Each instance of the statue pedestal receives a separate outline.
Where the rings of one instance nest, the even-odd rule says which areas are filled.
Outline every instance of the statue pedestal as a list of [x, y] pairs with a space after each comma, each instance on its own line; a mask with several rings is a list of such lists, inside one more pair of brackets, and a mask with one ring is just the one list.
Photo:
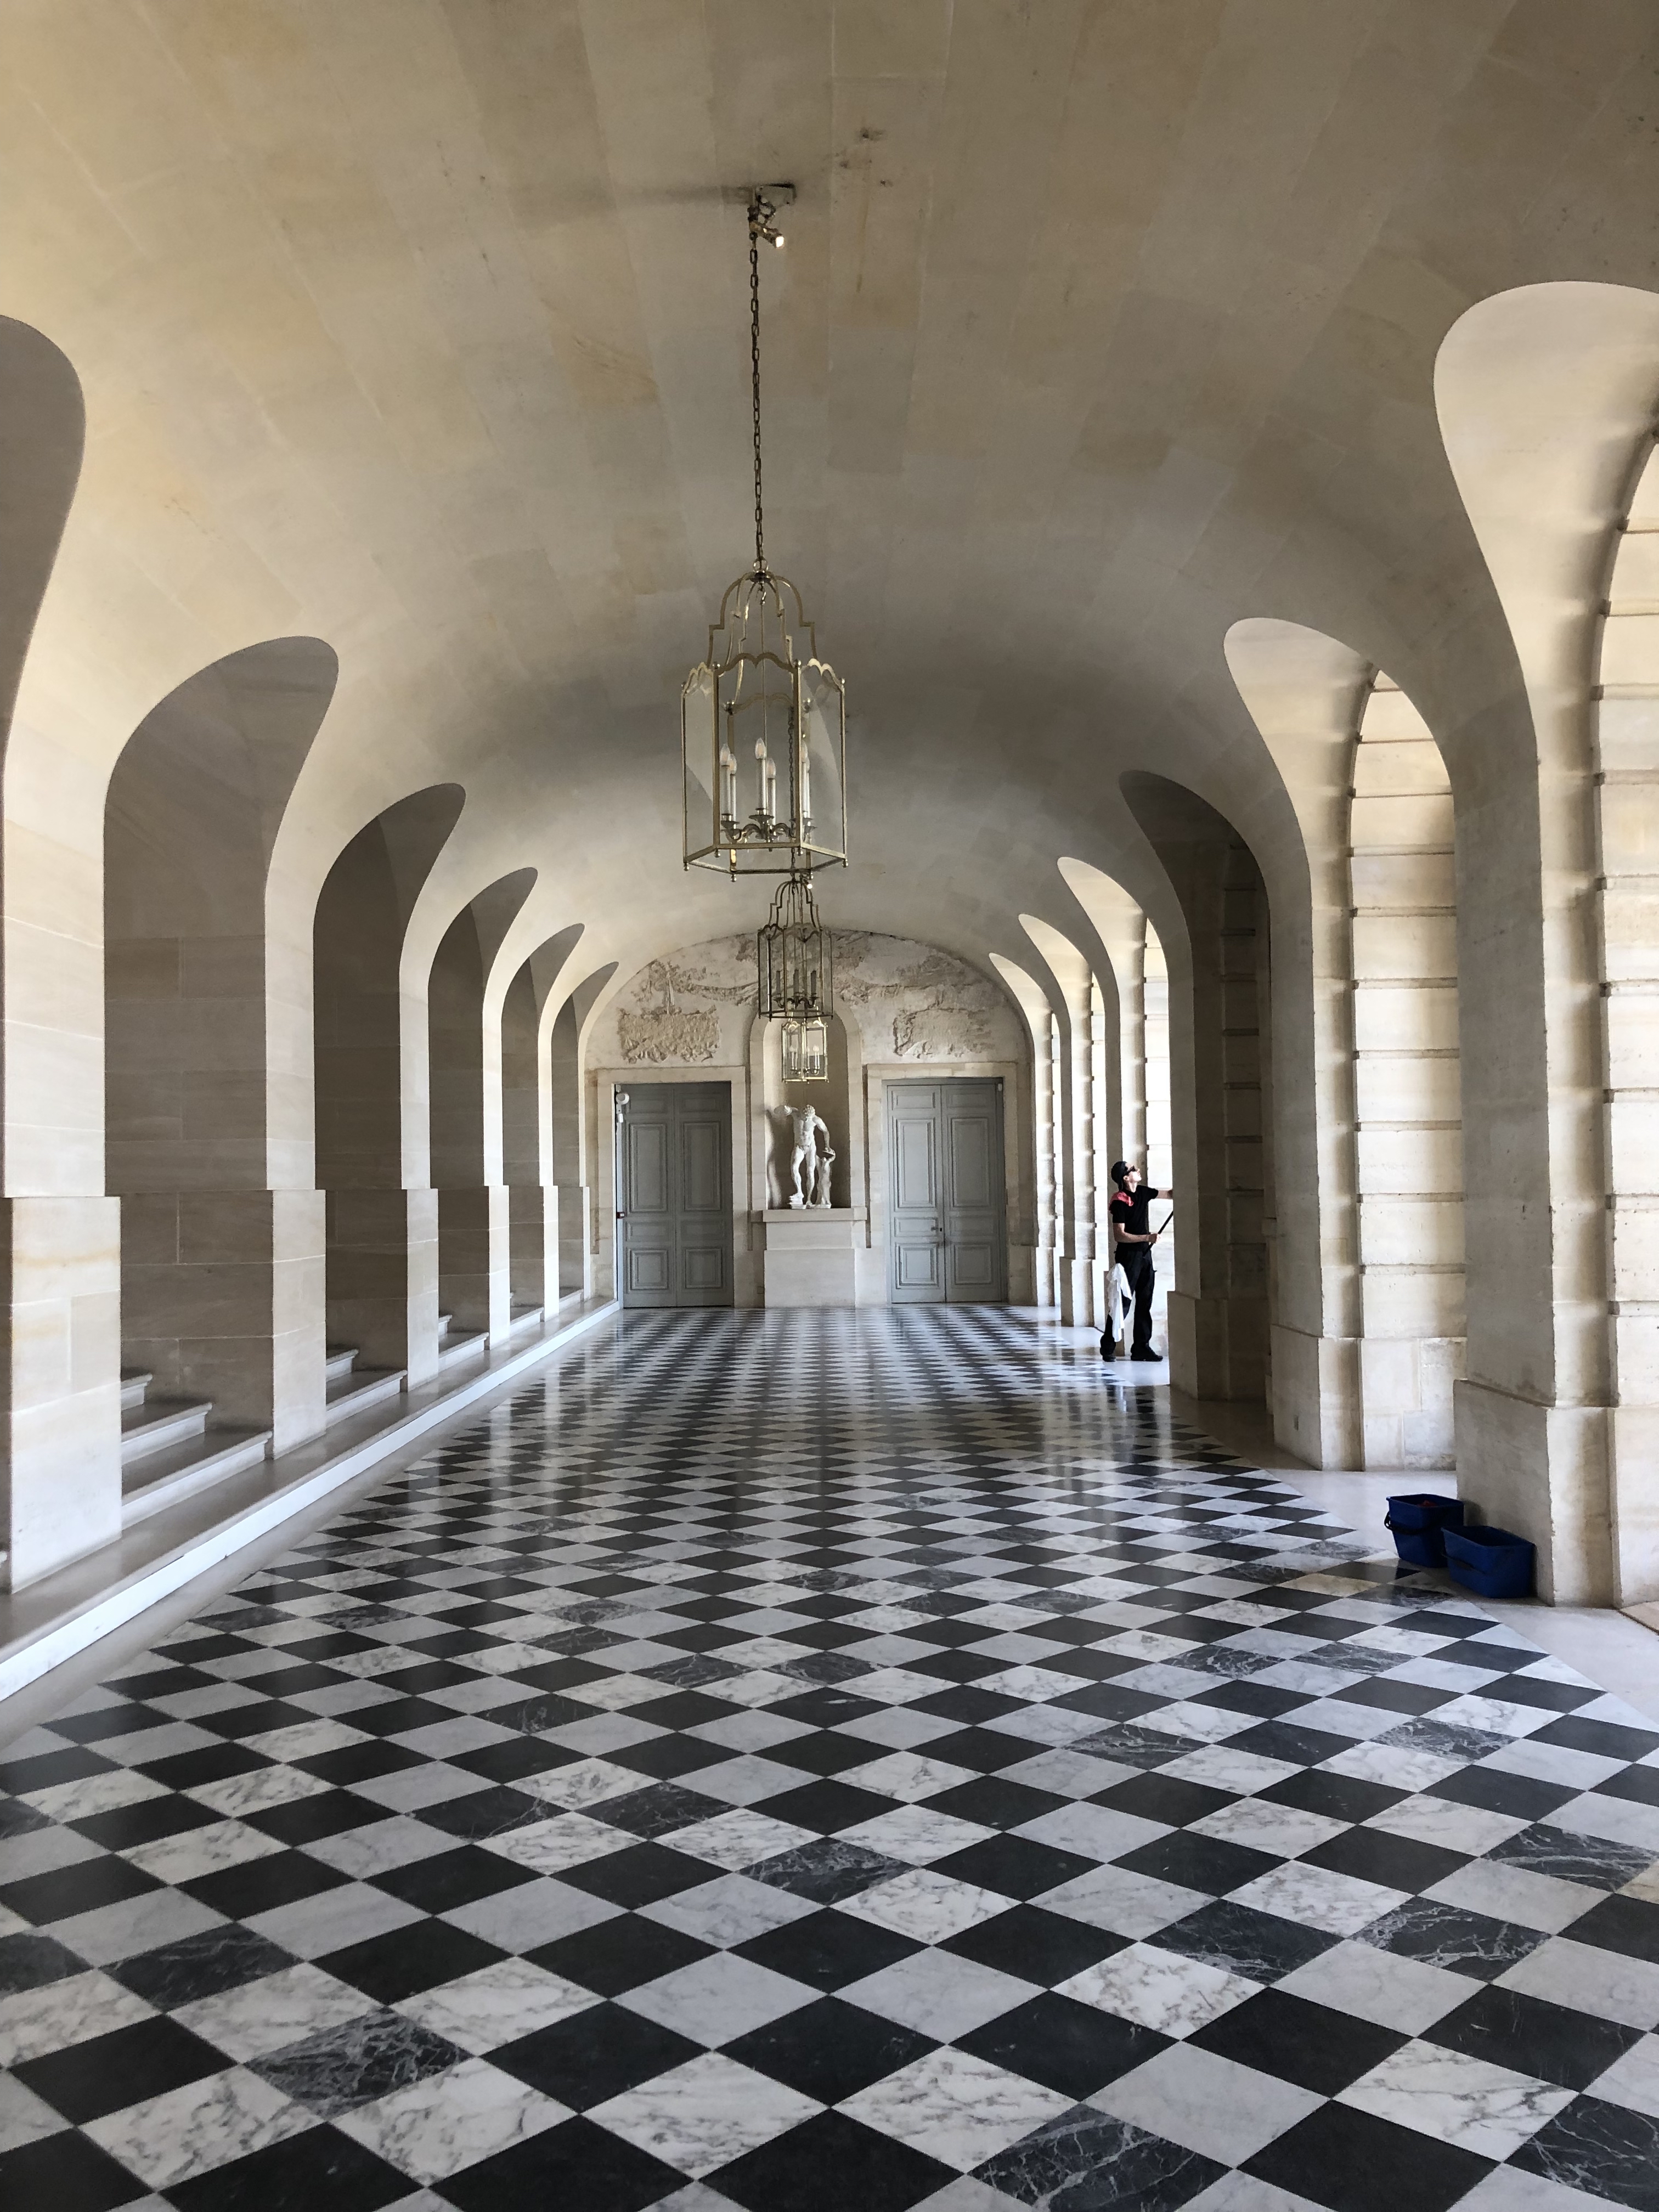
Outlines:
[[769, 1307], [850, 1307], [856, 1304], [857, 1255], [866, 1243], [865, 1209], [805, 1207], [799, 1209], [768, 1209], [763, 1215], [763, 1304]]

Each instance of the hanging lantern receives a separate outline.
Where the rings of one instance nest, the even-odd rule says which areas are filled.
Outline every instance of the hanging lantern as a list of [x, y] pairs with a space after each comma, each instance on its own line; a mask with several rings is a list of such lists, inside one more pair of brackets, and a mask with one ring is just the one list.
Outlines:
[[819, 918], [810, 876], [791, 875], [777, 890], [768, 921], [757, 935], [760, 1017], [781, 1019], [784, 1081], [825, 1081], [829, 1074], [828, 1022], [834, 1007], [831, 936]]
[[772, 220], [780, 198], [793, 188], [776, 185], [752, 192], [748, 208], [756, 553], [751, 568], [728, 586], [708, 635], [708, 656], [690, 671], [682, 688], [683, 856], [684, 866], [809, 876], [814, 868], [846, 862], [845, 703], [842, 680], [817, 653], [814, 629], [794, 585], [771, 572], [765, 558], [762, 477], [758, 265], [760, 243], [783, 244]]

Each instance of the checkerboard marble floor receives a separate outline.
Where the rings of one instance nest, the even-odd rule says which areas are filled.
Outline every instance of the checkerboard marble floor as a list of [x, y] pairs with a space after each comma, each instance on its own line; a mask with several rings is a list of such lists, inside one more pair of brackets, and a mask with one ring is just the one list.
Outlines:
[[185, 2212], [553, 2211], [994, 2212], [1007, 2207], [1548, 2212], [1659, 2203], [1659, 1732], [1433, 1577], [1405, 1576], [1296, 1494], [1171, 1421], [1166, 1392], [1115, 1389], [1088, 1344], [1021, 1312], [989, 1310], [632, 1316], [0, 1755], [0, 2200], [21, 2212], [171, 2205]]

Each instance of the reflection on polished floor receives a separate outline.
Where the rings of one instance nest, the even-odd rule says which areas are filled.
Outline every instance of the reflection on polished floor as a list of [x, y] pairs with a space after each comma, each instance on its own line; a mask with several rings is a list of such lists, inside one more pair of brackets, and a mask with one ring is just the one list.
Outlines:
[[198, 2212], [570, 2207], [575, 2212], [1135, 2207], [1562, 2212], [1659, 2203], [1659, 1728], [1435, 1581], [1404, 1576], [1297, 1493], [1172, 1420], [1167, 1391], [1115, 1389], [1093, 1352], [1020, 1311], [961, 1309], [635, 1316], [303, 1542], [0, 1759], [0, 2203], [74, 2212], [142, 2203]]

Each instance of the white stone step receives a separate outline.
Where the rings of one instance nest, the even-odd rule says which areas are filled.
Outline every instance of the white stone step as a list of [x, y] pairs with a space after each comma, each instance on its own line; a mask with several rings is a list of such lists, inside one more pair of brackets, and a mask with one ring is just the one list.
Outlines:
[[526, 1331], [539, 1324], [544, 1318], [544, 1308], [540, 1305], [522, 1304], [512, 1307], [509, 1327], [511, 1334]]
[[380, 1403], [395, 1398], [402, 1392], [405, 1374], [404, 1370], [350, 1370], [327, 1384], [325, 1401], [325, 1428], [332, 1428], [336, 1424]]
[[444, 1346], [449, 1338], [453, 1324], [453, 1315], [441, 1312], [438, 1318], [437, 1339], [441, 1347]]
[[145, 1401], [123, 1415], [121, 1455], [123, 1467], [202, 1437], [213, 1407], [210, 1401]]
[[439, 1374], [447, 1373], [454, 1367], [484, 1355], [489, 1350], [489, 1339], [486, 1332], [477, 1332], [458, 1336], [450, 1333], [440, 1337]]
[[147, 1389], [154, 1378], [150, 1372], [139, 1370], [123, 1370], [120, 1378], [120, 1406], [124, 1414], [144, 1405]]
[[123, 1473], [123, 1526], [131, 1527], [214, 1485], [254, 1467], [265, 1459], [271, 1432], [228, 1428], [208, 1431], [172, 1449], [147, 1455]]
[[331, 1385], [349, 1375], [360, 1354], [357, 1347], [340, 1346], [329, 1346], [326, 1352], [325, 1366], [325, 1383]]

